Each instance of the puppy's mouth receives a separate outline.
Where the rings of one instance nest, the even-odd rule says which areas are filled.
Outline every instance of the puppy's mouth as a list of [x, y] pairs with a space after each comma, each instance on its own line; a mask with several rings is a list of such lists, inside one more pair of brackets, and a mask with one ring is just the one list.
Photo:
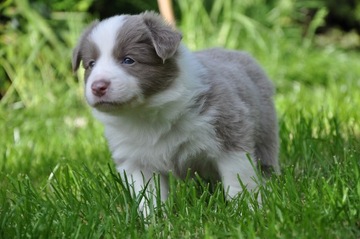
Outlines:
[[139, 103], [136, 99], [138, 98], [134, 97], [129, 100], [123, 101], [112, 101], [100, 100], [91, 105], [91, 106], [99, 111], [106, 112], [113, 112], [130, 108]]
[[107, 101], [99, 101], [94, 103], [94, 107], [96, 107], [100, 106], [100, 107], [105, 105], [106, 107], [106, 105], [113, 106], [118, 106], [124, 104], [123, 102]]
[[129, 103], [128, 102], [124, 102], [106, 101], [98, 101], [91, 106], [97, 109], [97, 110], [106, 112], [115, 110], [121, 108], [125, 105]]

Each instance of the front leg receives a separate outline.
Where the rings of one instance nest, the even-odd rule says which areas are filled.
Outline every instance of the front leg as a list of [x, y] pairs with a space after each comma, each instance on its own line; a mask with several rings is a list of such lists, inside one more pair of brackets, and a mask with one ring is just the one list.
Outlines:
[[[226, 193], [226, 198], [230, 199], [234, 197], [243, 191], [243, 187], [239, 181], [239, 178], [248, 191], [250, 192], [254, 191], [257, 187], [259, 182], [255, 168], [256, 167], [255, 163], [252, 163], [245, 152], [231, 152], [226, 155], [220, 159], [217, 165], [224, 189]], [[257, 199], [260, 200], [260, 198]]]
[[[133, 190], [133, 197], [135, 198], [144, 192], [144, 197], [142, 197], [139, 206], [139, 211], [142, 212], [145, 217], [149, 216], [151, 206], [148, 204], [153, 202], [153, 206], [156, 206], [156, 202], [157, 190], [156, 183], [157, 181], [154, 177], [154, 171], [147, 169], [142, 168], [136, 165], [130, 164], [123, 164], [123, 165], [116, 167], [121, 176], [122, 180], [130, 185], [130, 190]], [[162, 174], [158, 174], [159, 178], [160, 186], [160, 198], [163, 203], [167, 199], [168, 191], [168, 180], [167, 176]]]

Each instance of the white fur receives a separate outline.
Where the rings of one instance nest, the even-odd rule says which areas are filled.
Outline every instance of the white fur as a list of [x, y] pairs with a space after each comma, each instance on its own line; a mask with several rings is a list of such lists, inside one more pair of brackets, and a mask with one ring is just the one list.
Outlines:
[[[184, 68], [179, 78], [171, 88], [151, 98], [146, 106], [140, 106], [128, 112], [124, 112], [120, 115], [111, 115], [95, 110], [94, 113], [97, 118], [105, 124], [105, 134], [108, 140], [114, 159], [119, 163], [126, 160], [140, 167], [149, 169], [154, 172], [167, 172], [173, 168], [169, 161], [173, 156], [174, 149], [191, 138], [192, 146], [183, 156], [184, 160], [188, 158], [186, 153], [192, 154], [199, 149], [209, 150], [210, 149], [218, 149], [219, 145], [215, 139], [215, 133], [212, 125], [208, 122], [212, 120], [211, 116], [207, 115], [201, 117], [191, 112], [184, 114], [187, 107], [192, 105], [194, 96], [207, 88], [200, 81], [187, 76], [197, 74], [196, 68], [200, 67], [196, 61], [186, 57], [189, 60], [179, 60], [184, 62]], [[178, 130], [175, 131], [172, 124], [177, 121]], [[183, 45], [183, 51], [187, 51]], [[124, 166], [119, 166], [120, 170]]]
[[[95, 28], [92, 32], [89, 37], [98, 47], [101, 53], [99, 58], [96, 62], [96, 66], [89, 77], [85, 87], [85, 95], [88, 102], [91, 106], [93, 106], [100, 101], [106, 101], [129, 102], [130, 100], [141, 101], [141, 89], [139, 88], [137, 79], [119, 68], [116, 63], [112, 55], [112, 52], [116, 37], [116, 31], [114, 31], [114, 26], [119, 27], [124, 23], [124, 16], [117, 16], [105, 20], [102, 22], [101, 27]], [[99, 97], [93, 94], [91, 88], [92, 83], [103, 78], [111, 81], [111, 86], [105, 96]]]

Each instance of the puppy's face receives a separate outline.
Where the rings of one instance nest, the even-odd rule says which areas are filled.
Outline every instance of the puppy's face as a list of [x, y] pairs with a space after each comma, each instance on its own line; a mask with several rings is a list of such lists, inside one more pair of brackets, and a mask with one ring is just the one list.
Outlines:
[[98, 22], [94, 22], [83, 34], [80, 39], [78, 44], [73, 53], [73, 70], [76, 71], [82, 61], [85, 72], [85, 95], [88, 102], [91, 106], [101, 111], [109, 111], [114, 110], [126, 104], [136, 104], [153, 95], [168, 88], [176, 78], [179, 73], [176, 58], [176, 53], [181, 39], [181, 35], [164, 22], [159, 16], [153, 13], [148, 12], [143, 14], [134, 16], [124, 15], [117, 16]]

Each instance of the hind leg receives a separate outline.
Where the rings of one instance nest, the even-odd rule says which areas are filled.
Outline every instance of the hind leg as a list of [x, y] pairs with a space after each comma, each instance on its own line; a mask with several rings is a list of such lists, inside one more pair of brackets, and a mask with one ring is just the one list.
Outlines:
[[[245, 189], [251, 192], [257, 188], [258, 184], [258, 180], [256, 172], [255, 167], [247, 156], [245, 152], [233, 152], [235, 153], [230, 153], [221, 159], [218, 163], [218, 168], [222, 183], [224, 187], [224, 190], [228, 199], [235, 197], [239, 193], [240, 193]], [[240, 184], [239, 178], [242, 182]]]
[[260, 125], [260, 129], [259, 129], [255, 147], [255, 155], [260, 165], [262, 171], [265, 176], [269, 176], [273, 173], [280, 174], [280, 168], [278, 160], [278, 152], [279, 148], [278, 131], [277, 121], [274, 107], [272, 103], [267, 106], [267, 111], [263, 114], [267, 116], [261, 119]]

